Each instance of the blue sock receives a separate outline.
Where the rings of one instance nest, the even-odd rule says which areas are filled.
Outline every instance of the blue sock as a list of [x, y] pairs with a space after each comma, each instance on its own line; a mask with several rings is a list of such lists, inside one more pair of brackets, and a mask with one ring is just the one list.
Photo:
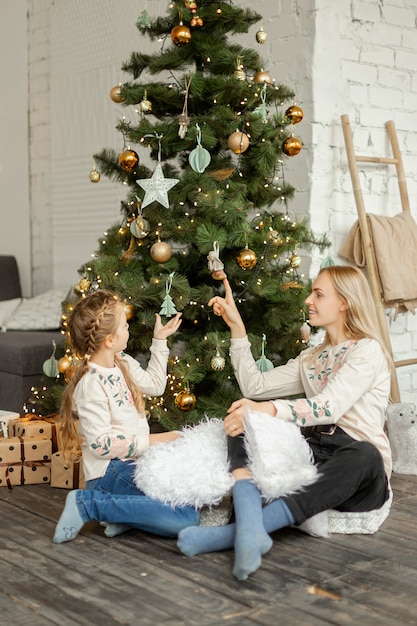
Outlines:
[[202, 553], [220, 551], [232, 548], [234, 544], [236, 526], [234, 523], [222, 526], [190, 526], [185, 528], [179, 532], [178, 537], [177, 545], [181, 552], [189, 557]]
[[104, 530], [104, 533], [106, 537], [111, 538], [119, 535], [133, 528], [132, 527], [132, 526], [127, 524], [119, 523], [107, 523]]
[[263, 555], [272, 547], [272, 541], [265, 529], [263, 519], [261, 495], [255, 483], [249, 479], [237, 480], [233, 487], [233, 500], [236, 522], [236, 532], [234, 545], [235, 553], [235, 561], [233, 573], [238, 580], [246, 580], [248, 576], [260, 567]]
[[68, 492], [66, 499], [64, 510], [56, 526], [53, 542], [58, 544], [72, 540], [76, 537], [84, 524], [84, 522], [79, 512], [76, 501], [76, 497], [78, 490]]
[[[226, 550], [234, 547], [235, 536], [236, 532], [236, 524], [229, 524], [222, 526], [207, 527], [195, 526], [190, 526], [180, 531], [177, 544], [182, 553], [189, 557], [192, 557], [202, 553]], [[262, 509], [263, 521], [266, 532], [270, 533], [283, 527], [293, 525], [295, 521], [290, 511], [287, 506], [282, 500], [278, 499], [268, 504]]]

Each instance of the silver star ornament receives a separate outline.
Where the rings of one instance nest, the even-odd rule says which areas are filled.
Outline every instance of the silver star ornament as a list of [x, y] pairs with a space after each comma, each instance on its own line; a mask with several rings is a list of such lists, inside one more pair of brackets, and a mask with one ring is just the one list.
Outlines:
[[164, 176], [161, 164], [159, 161], [151, 178], [136, 180], [137, 184], [143, 189], [145, 190], [145, 195], [142, 204], [142, 209], [144, 208], [154, 201], [156, 201], [166, 208], [169, 208], [168, 191], [178, 183], [180, 179], [169, 179], [164, 177]]

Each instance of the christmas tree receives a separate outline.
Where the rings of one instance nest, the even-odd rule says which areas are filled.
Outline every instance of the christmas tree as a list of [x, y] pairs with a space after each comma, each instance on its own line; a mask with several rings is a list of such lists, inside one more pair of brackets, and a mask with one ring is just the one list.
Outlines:
[[[169, 362], [168, 382], [164, 398], [148, 398], [151, 418], [169, 429], [198, 421], [206, 415], [220, 417], [240, 394], [228, 359], [229, 333], [222, 319], [214, 317], [207, 304], [212, 295], [223, 293], [222, 276], [228, 276], [261, 369], [284, 362], [305, 347], [304, 301], [307, 290], [299, 275], [301, 249], [327, 246], [326, 237], [316, 238], [304, 222], [293, 221], [288, 212], [288, 199], [294, 194], [284, 177], [284, 160], [297, 154], [303, 146], [293, 131], [304, 115], [289, 88], [275, 83], [258, 53], [231, 40], [262, 20], [258, 13], [224, 2], [180, 0], [171, 3], [167, 16], [153, 19], [143, 10], [136, 23], [141, 35], [161, 41], [161, 50], [153, 55], [135, 51], [122, 67], [133, 79], [111, 88], [110, 97], [123, 106], [137, 107], [137, 124], [120, 120], [117, 127], [123, 139], [123, 150], [107, 149], [94, 155], [95, 167], [90, 173], [91, 182], [98, 182], [103, 175], [128, 187], [127, 199], [121, 203], [122, 218], [107, 231], [91, 261], [82, 266], [76, 291], [79, 296], [98, 288], [112, 288], [124, 297], [130, 326], [129, 353], [146, 356], [151, 341], [156, 311], [167, 317], [182, 310], [182, 324], [178, 333], [169, 339], [172, 356]], [[261, 26], [255, 35], [259, 45], [265, 42], [267, 35]], [[72, 362], [68, 353], [66, 366]]]

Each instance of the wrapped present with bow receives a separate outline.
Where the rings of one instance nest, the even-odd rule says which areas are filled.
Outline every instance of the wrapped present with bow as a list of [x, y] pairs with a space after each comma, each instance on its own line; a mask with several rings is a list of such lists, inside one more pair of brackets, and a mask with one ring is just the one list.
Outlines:
[[57, 436], [57, 429], [56, 427], [59, 415], [52, 415], [43, 417], [35, 414], [27, 414], [27, 415], [20, 417], [9, 422], [9, 437], [46, 437], [52, 440], [52, 451], [54, 452], [58, 450]]
[[15, 485], [31, 484], [50, 483], [52, 446], [51, 438], [46, 437], [35, 436], [33, 437], [10, 437], [0, 439], [0, 486], [6, 486], [10, 489]]
[[58, 451], [51, 456], [51, 487], [71, 489], [85, 489], [85, 479], [84, 475], [81, 455], [81, 451], [77, 451], [77, 454], [72, 454], [70, 459], [66, 459], [62, 451]]

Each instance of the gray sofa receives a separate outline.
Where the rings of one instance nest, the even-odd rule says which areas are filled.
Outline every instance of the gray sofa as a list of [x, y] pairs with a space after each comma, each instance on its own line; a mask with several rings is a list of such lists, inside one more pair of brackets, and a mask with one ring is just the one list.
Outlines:
[[[44, 361], [51, 356], [54, 340], [58, 346], [63, 344], [63, 336], [58, 329], [54, 331], [45, 331], [9, 330], [5, 332], [0, 332], [0, 410], [7, 410], [22, 413], [23, 406], [31, 396], [31, 386], [41, 387], [43, 375], [42, 368]], [[10, 300], [21, 297], [21, 287], [17, 263], [15, 257], [0, 255], [0, 301]]]

